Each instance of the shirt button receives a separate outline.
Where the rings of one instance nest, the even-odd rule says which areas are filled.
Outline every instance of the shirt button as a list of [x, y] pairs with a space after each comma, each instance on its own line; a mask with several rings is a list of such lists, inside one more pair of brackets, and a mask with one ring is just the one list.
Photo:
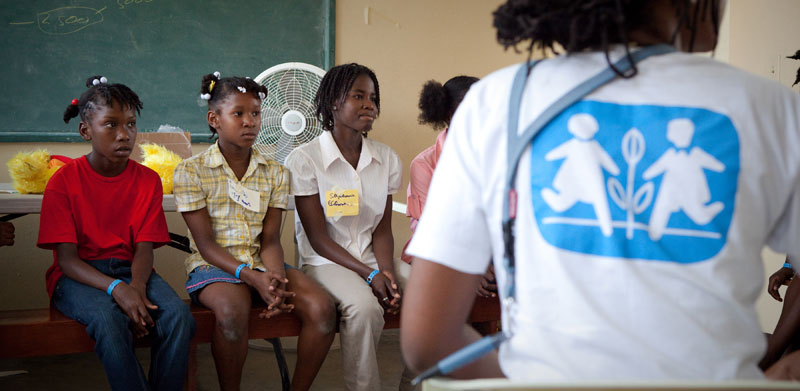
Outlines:
[[243, 216], [239, 213], [235, 216], [239, 219], [243, 218], [241, 217]]

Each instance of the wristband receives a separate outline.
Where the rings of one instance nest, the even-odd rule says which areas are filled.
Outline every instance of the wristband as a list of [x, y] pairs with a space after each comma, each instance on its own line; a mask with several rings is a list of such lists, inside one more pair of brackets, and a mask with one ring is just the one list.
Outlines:
[[119, 279], [116, 279], [109, 285], [106, 292], [110, 297], [112, 294], [112, 292], [117, 285], [123, 281]]
[[791, 263], [786, 262], [785, 264], [784, 262], [783, 268], [793, 269], [793, 267]]
[[240, 264], [235, 271], [235, 277], [238, 279], [240, 279], [240, 273], [243, 268], [248, 267], [248, 265], [243, 263], [244, 264]]
[[367, 284], [370, 285], [375, 275], [377, 275], [379, 272], [380, 271], [376, 269], [372, 271], [366, 279]]

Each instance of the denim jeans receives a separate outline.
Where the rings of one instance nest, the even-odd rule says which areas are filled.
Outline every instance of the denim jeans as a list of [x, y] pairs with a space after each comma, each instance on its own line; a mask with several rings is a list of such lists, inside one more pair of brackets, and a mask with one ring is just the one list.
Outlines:
[[[188, 307], [162, 278], [153, 271], [147, 284], [146, 294], [149, 300], [160, 308], [148, 311], [156, 325], [148, 329], [153, 339], [148, 382], [134, 352], [134, 337], [129, 326], [129, 318], [106, 292], [77, 282], [65, 276], [57, 283], [52, 300], [57, 309], [69, 317], [85, 325], [89, 336], [95, 340], [95, 351], [103, 365], [112, 390], [181, 390], [187, 369], [190, 342], [195, 330], [195, 324]], [[86, 262], [105, 275], [130, 283], [131, 277], [130, 262], [116, 259], [90, 261]]]

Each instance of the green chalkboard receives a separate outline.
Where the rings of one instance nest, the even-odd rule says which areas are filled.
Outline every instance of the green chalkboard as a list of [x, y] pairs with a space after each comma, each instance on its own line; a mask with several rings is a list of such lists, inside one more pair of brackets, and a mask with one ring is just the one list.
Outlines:
[[334, 0], [33, 0], [29, 1], [3, 0], [0, 4], [0, 36], [3, 42], [0, 64], [0, 142], [39, 141], [78, 141], [77, 122], [63, 123], [62, 114], [67, 105], [85, 90], [84, 81], [91, 75], [98, 74], [131, 87], [142, 99], [144, 108], [138, 122], [140, 131], [156, 130], [162, 124], [177, 126], [193, 133], [193, 141], [208, 141], [209, 132], [205, 117], [204, 102], [198, 100], [201, 76], [218, 70], [224, 75], [255, 76], [271, 66], [285, 62], [305, 62], [328, 70], [333, 64]]

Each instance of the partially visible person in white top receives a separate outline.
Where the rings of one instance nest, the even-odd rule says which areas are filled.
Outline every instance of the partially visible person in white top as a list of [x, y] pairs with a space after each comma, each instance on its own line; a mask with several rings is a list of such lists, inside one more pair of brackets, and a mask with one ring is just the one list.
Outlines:
[[[710, 59], [680, 52], [711, 51], [716, 43], [718, 22], [724, 6], [720, 1], [620, 0], [616, 2], [509, 0], [493, 13], [499, 41], [507, 47], [522, 43], [528, 48], [562, 46], [568, 53], [533, 66], [522, 96], [518, 119], [520, 133], [554, 101], [639, 46], [668, 44], [680, 51], [650, 57], [572, 105], [548, 123], [521, 156], [515, 181], [518, 196], [514, 246], [516, 254], [516, 313], [503, 313], [503, 326], [514, 332], [495, 355], [488, 355], [451, 375], [462, 378], [499, 376], [532, 381], [629, 380], [695, 380], [762, 379], [764, 375], [757, 365], [766, 348], [754, 306], [762, 286], [763, 272], [759, 254], [765, 244], [796, 259], [800, 252], [800, 96], [787, 88]], [[407, 253], [416, 257], [404, 300], [401, 330], [401, 342], [406, 362], [420, 371], [478, 337], [474, 332], [462, 331], [472, 303], [471, 297], [490, 258], [494, 260], [502, 301], [509, 279], [504, 268], [502, 220], [507, 153], [506, 138], [511, 84], [520, 64], [490, 74], [472, 87], [453, 118], [450, 133], [433, 178], [427, 204]], [[767, 371], [767, 375], [786, 379], [792, 371]]]
[[[340, 328], [345, 386], [349, 390], [375, 390], [381, 388], [376, 349], [384, 325], [383, 312], [398, 313], [403, 295], [402, 288], [409, 273], [409, 265], [393, 258], [394, 244], [391, 228], [392, 194], [396, 193], [402, 183], [402, 167], [400, 159], [390, 147], [363, 136], [370, 130], [380, 111], [379, 85], [375, 75], [369, 68], [354, 63], [334, 67], [324, 76], [314, 100], [325, 131], [313, 141], [296, 149], [287, 157], [286, 164], [292, 174], [292, 193], [295, 197], [296, 209], [295, 227], [302, 270], [330, 292], [341, 315]], [[405, 371], [401, 380], [401, 389], [409, 388], [413, 373]]]

